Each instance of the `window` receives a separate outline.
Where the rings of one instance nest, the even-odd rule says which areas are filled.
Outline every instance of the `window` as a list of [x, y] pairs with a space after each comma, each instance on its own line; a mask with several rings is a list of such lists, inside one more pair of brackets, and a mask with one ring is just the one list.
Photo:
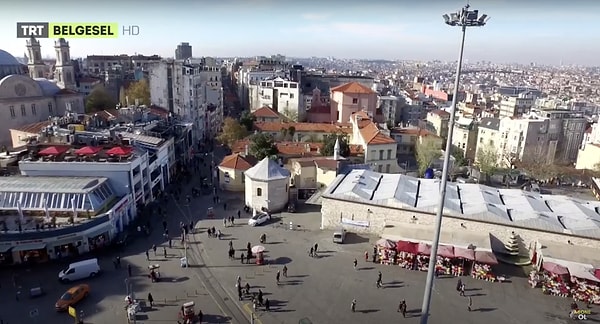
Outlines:
[[32, 115], [37, 115], [36, 106], [35, 104], [31, 104], [31, 109]]
[[259, 196], [262, 196], [262, 188], [257, 188], [256, 192], [257, 194], [255, 195]]
[[9, 109], [11, 118], [14, 118], [12, 119], [16, 118], [16, 116], [14, 106], [9, 106]]
[[387, 158], [388, 160], [392, 159], [392, 151], [393, 150], [389, 149], [387, 151]]
[[292, 93], [289, 94], [289, 95], [292, 100], [294, 98], [294, 94]]
[[297, 84], [293, 83], [290, 83], [290, 88], [297, 88]]
[[379, 150], [379, 160], [383, 160], [384, 158], [384, 152], [383, 150]]
[[382, 165], [378, 165], [378, 172], [382, 172], [382, 168], [383, 166]]
[[21, 112], [22, 116], [26, 116], [26, 109], [24, 104], [22, 104], [21, 107]]
[[241, 173], [241, 182], [244, 183], [245, 183], [245, 174], [243, 173]]
[[390, 164], [387, 164], [386, 167], [386, 171], [384, 172], [389, 173], [390, 173]]
[[358, 104], [358, 98], [353, 98], [352, 100], [352, 104]]

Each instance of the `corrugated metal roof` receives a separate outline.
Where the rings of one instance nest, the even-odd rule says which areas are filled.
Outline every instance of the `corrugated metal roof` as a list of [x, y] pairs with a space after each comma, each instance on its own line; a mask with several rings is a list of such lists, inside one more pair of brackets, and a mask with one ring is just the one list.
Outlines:
[[[555, 195], [542, 195], [515, 189], [499, 189], [477, 184], [466, 184], [448, 183], [446, 192], [445, 213], [467, 219], [506, 225], [512, 225], [544, 231], [585, 236], [600, 239], [600, 201], [584, 201], [565, 196]], [[324, 199], [328, 197], [362, 203], [370, 203], [395, 208], [411, 209], [422, 212], [436, 212], [438, 202], [440, 181], [435, 179], [420, 179], [404, 175], [379, 173], [368, 170], [353, 170], [347, 174], [338, 176], [323, 194]]]
[[88, 193], [92, 191], [97, 187], [107, 181], [107, 178], [101, 177], [22, 177], [19, 176], [15, 177], [0, 177], [0, 192], [33, 192], [56, 193]]
[[132, 139], [141, 143], [144, 144], [155, 146], [157, 146], [161, 145], [164, 141], [164, 139], [156, 137], [139, 134], [137, 134], [126, 132], [122, 132], [119, 134], [125, 138]]

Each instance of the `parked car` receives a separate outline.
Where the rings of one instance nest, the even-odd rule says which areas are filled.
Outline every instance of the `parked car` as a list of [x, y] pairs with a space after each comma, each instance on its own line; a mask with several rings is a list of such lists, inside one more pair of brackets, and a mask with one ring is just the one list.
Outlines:
[[265, 213], [261, 213], [258, 213], [250, 218], [248, 221], [248, 225], [253, 226], [261, 225], [262, 224], [269, 220], [269, 216]]
[[81, 261], [69, 264], [69, 267], [59, 272], [58, 278], [60, 282], [67, 283], [72, 281], [95, 277], [101, 273], [101, 269], [98, 263], [98, 259], [96, 258]]
[[58, 300], [55, 305], [56, 311], [66, 311], [70, 306], [74, 306], [90, 294], [90, 287], [86, 284], [82, 284], [73, 287], [66, 291]]

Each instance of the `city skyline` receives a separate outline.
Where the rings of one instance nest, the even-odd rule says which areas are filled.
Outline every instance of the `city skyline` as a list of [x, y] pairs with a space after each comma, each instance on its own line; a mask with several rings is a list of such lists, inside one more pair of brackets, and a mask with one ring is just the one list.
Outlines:
[[[10, 8], [1, 13], [0, 29], [7, 31], [1, 35], [2, 49], [20, 58], [26, 50], [25, 39], [16, 39], [16, 21], [92, 22], [116, 22], [122, 25], [139, 25], [140, 36], [122, 36], [117, 39], [69, 39], [72, 56], [131, 54], [158, 55], [172, 57], [179, 42], [188, 42], [193, 46], [194, 56], [241, 57], [280, 54], [290, 57], [321, 57], [451, 61], [456, 60], [459, 42], [459, 29], [446, 26], [441, 16], [445, 13], [454, 12], [464, 6], [464, 1], [432, 1], [425, 3], [402, 1], [378, 1], [367, 3], [350, 0], [341, 5], [308, 1], [303, 3], [268, 0], [253, 0], [249, 1], [225, 0], [218, 3], [196, 3], [185, 0], [169, 8], [167, 1], [151, 8], [143, 7], [141, 2], [123, 3], [108, 1], [106, 6], [88, 11], [67, 1], [60, 7], [51, 7], [39, 12], [31, 11], [31, 3], [6, 5]], [[511, 0], [471, 1], [472, 7], [492, 17], [489, 24], [482, 28], [471, 28], [467, 34], [465, 59], [471, 61], [490, 61], [498, 63], [519, 63], [600, 65], [600, 59], [595, 55], [600, 49], [594, 29], [594, 14], [600, 7], [600, 3], [582, 0], [574, 0], [564, 4], [557, 1], [546, 2], [544, 8], [536, 7], [535, 3]], [[43, 57], [54, 57], [53, 39], [42, 39], [41, 44]]]

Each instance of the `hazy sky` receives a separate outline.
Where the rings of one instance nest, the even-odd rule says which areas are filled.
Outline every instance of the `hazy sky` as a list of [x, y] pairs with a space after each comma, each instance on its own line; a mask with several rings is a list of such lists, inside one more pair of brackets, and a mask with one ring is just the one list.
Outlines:
[[[458, 10], [466, 1], [450, 0], [409, 1], [401, 0], [244, 0], [170, 0], [151, 0], [57, 1], [21, 0], [3, 4], [0, 13], [0, 48], [20, 57], [25, 51], [25, 40], [16, 37], [16, 21], [86, 22], [116, 22], [122, 25], [139, 25], [140, 36], [122, 36], [117, 39], [70, 39], [72, 57], [96, 54], [157, 54], [171, 58], [178, 43], [189, 42], [193, 47], [194, 56], [246, 56], [280, 54], [299, 57], [318, 56], [332, 56], [342, 58], [373, 58], [431, 60], [456, 60], [460, 38], [459, 28], [446, 26], [440, 15]], [[600, 26], [598, 22], [600, 1], [594, 0], [471, 0], [472, 7], [492, 17], [486, 27], [468, 29], [465, 53], [465, 58], [471, 61], [488, 60], [500, 63], [509, 62], [556, 64], [573, 64], [600, 65]], [[41, 40], [43, 56], [54, 56], [52, 39]]]

